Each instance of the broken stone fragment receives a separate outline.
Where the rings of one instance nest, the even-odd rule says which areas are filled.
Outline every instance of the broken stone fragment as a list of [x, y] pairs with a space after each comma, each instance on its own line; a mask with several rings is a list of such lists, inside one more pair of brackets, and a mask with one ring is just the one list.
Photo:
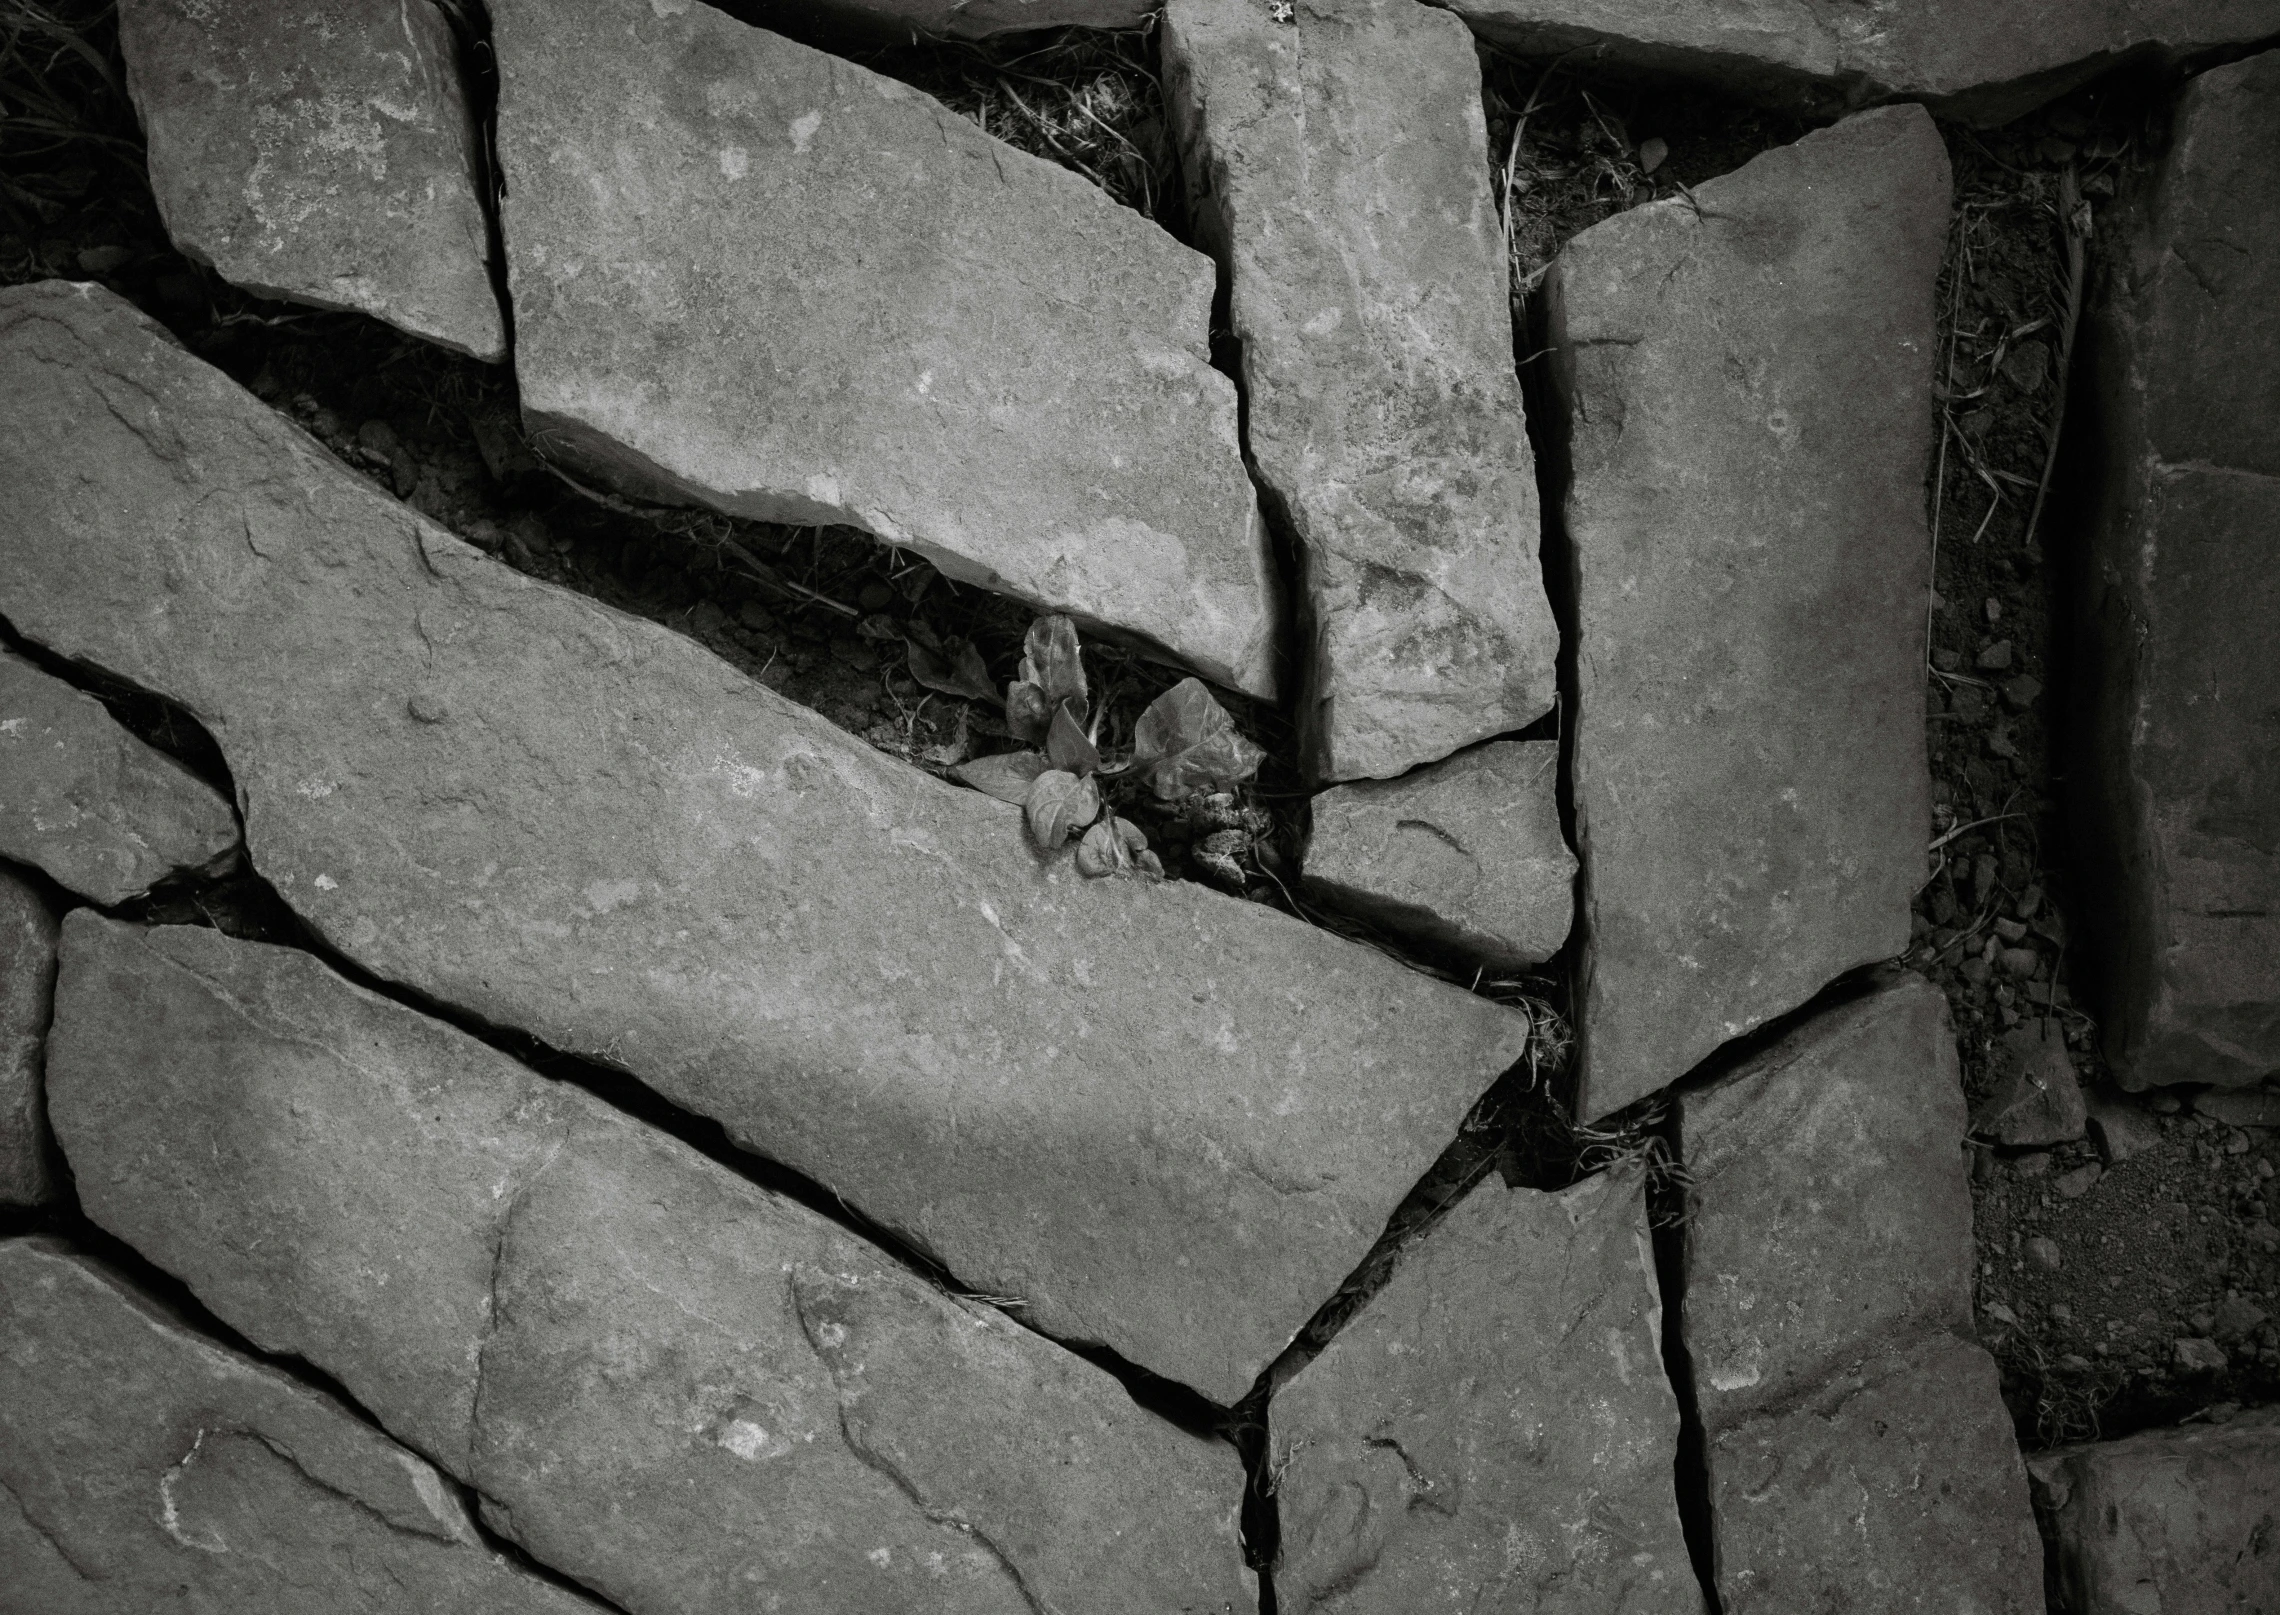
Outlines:
[[2129, 58], [2171, 60], [2219, 46], [2252, 43], [2280, 31], [2280, 0], [1899, 0], [1576, 0], [1441, 0], [1489, 39], [1538, 55], [1587, 49], [1597, 58], [1641, 69], [1683, 74], [1762, 101], [1823, 114], [1886, 99], [1921, 100], [1941, 117], [1987, 126], [2008, 122]]
[[1307, 766], [1318, 781], [1393, 776], [1534, 720], [1554, 702], [1557, 635], [1538, 565], [1540, 511], [1513, 354], [1508, 270], [1489, 188], [1478, 52], [1460, 22], [1415, 0], [1299, 0], [1282, 21], [1260, 0], [1174, 0], [1165, 13], [1165, 75], [1201, 230], [1226, 269], [1248, 392], [1247, 435], [1262, 476], [1286, 510], [1304, 552], [1306, 661], [1301, 717]]
[[448, 348], [490, 361], [506, 356], [505, 329], [490, 275], [488, 225], [477, 191], [480, 138], [470, 114], [452, 29], [434, 0], [121, 0], [120, 40], [129, 89], [147, 136], [150, 181], [170, 236], [180, 250], [246, 290], [325, 308], [365, 313]]
[[2030, 1022], [2013, 1029], [2002, 1040], [2005, 1069], [1988, 1098], [1971, 1117], [1970, 1131], [2008, 1147], [2040, 1147], [2084, 1138], [2088, 1122], [2088, 1111], [2073, 1062], [2060, 1028]]
[[51, 1239], [0, 1241], [0, 1551], [0, 1605], [38, 1615], [116, 1615], [167, 1608], [230, 1611], [234, 1615], [388, 1615], [396, 1610], [479, 1610], [507, 1615], [592, 1615], [600, 1606], [517, 1567], [483, 1542], [453, 1487], [426, 1462], [375, 1431], [335, 1401], [192, 1331], [105, 1267]]
[[1931, 562], [1921, 494], [1929, 441], [1934, 286], [1948, 221], [1948, 159], [1930, 118], [1913, 106], [1866, 113], [1760, 157], [1684, 197], [1632, 209], [1575, 237], [1548, 277], [1550, 338], [1574, 466], [1566, 513], [1576, 575], [1579, 690], [1573, 756], [1584, 947], [1579, 976], [1581, 1117], [1602, 1116], [1681, 1076], [1720, 1044], [1800, 1005], [1838, 974], [1904, 949], [1931, 815], [1922, 690], [1923, 623]]
[[1308, 887], [1327, 901], [1405, 935], [1504, 968], [1536, 964], [1558, 952], [1573, 922], [1575, 860], [1561, 832], [1557, 799], [1558, 743], [1497, 741], [1395, 780], [1342, 785], [1315, 797], [1305, 868]]
[[0, 855], [37, 867], [57, 883], [100, 905], [115, 905], [142, 894], [161, 879], [183, 872], [213, 873], [235, 857], [239, 840], [237, 818], [226, 800], [174, 760], [129, 734], [93, 697], [0, 650]]
[[43, 900], [31, 887], [0, 868], [0, 1205], [36, 1206], [52, 1195], [42, 1080], [45, 1042], [51, 1016], [58, 927]]
[[950, 575], [1160, 646], [1215, 680], [1263, 697], [1273, 693], [1273, 588], [1267, 541], [1237, 444], [1235, 388], [1208, 361], [1211, 264], [1076, 174], [1012, 148], [914, 88], [696, 4], [617, 0], [498, 0], [490, 8], [500, 72], [498, 136], [522, 405], [534, 444], [635, 494], [784, 522], [849, 524], [928, 557]]
[[976, 1292], [1019, 1297], [1027, 1320], [1233, 1402], [1361, 1258], [1483, 1090], [1526, 1049], [1526, 1019], [1284, 915], [1186, 883], [1090, 882], [1026, 849], [1018, 810], [891, 760], [733, 671], [686, 638], [515, 573], [398, 505], [108, 293], [51, 284], [0, 291], [0, 478], [13, 507], [0, 532], [0, 612], [26, 637], [168, 695], [209, 722], [246, 802], [253, 862], [316, 931], [375, 976], [625, 1070], [923, 1247]]
[[2271, 538], [2280, 521], [2280, 251], [2280, 51], [2205, 72], [2180, 97], [2170, 148], [2152, 179], [2099, 234], [2115, 246], [2094, 313], [2102, 504], [2081, 586], [2096, 719], [2082, 818], [2093, 827], [2090, 892], [2103, 909], [2087, 932], [2100, 954], [2106, 1054], [2119, 1082], [2130, 1090], [2183, 1082], [2252, 1087], [2280, 1070], [2280, 659], [2272, 654], [2280, 591]]
[[2085, 1100], [2088, 1135], [2096, 1145], [2103, 1161], [2110, 1166], [2159, 1146], [2162, 1136], [2158, 1120], [2137, 1099], [2107, 1091], [2093, 1091]]
[[1383, 1289], [1272, 1399], [1270, 1429], [1283, 1536], [1275, 1587], [1284, 1610], [1396, 1615], [1447, 1608], [1541, 1612], [1545, 1615], [1692, 1615], [1704, 1605], [1684, 1544], [1672, 1477], [1680, 1419], [1661, 1359], [1661, 1306], [1646, 1217], [1644, 1173], [1634, 1166], [1608, 1171], [1555, 1195], [1485, 1180], [1406, 1254]]
[[1108, 1374], [978, 1304], [943, 1296], [857, 1236], [452, 1028], [344, 981], [308, 955], [195, 928], [137, 929], [82, 911], [67, 919], [50, 1068], [56, 1123], [89, 1214], [171, 1272], [257, 1345], [303, 1358], [340, 1380], [381, 1422], [478, 1490], [487, 1520], [539, 1557], [633, 1612], [747, 1610], [773, 1592], [819, 1610], [988, 1612], [1062, 1609], [1230, 1609], [1253, 1598], [1235, 1529], [1243, 1476], [1232, 1448], [1188, 1435], [1140, 1409]]

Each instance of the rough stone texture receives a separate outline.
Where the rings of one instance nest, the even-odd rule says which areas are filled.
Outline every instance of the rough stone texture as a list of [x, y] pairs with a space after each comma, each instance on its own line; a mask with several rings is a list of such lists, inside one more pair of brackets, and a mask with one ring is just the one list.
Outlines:
[[211, 727], [245, 799], [253, 861], [320, 933], [376, 975], [623, 1068], [929, 1249], [975, 1291], [1023, 1298], [1029, 1320], [1064, 1338], [1106, 1341], [1132, 1360], [1232, 1402], [1358, 1261], [1486, 1086], [1525, 1049], [1526, 1020], [1300, 922], [1186, 883], [1091, 882], [1027, 849], [1017, 808], [925, 778], [738, 675], [685, 638], [513, 573], [388, 499], [108, 294], [50, 284], [0, 293], [0, 476], [14, 507], [0, 531], [0, 611], [26, 636], [174, 697]]
[[114, 905], [146, 892], [157, 881], [179, 872], [216, 870], [235, 856], [239, 840], [237, 819], [228, 801], [173, 760], [137, 739], [114, 720], [100, 702], [4, 651], [0, 651], [0, 856], [35, 866], [60, 884], [99, 904]]
[[1587, 46], [1608, 61], [1694, 76], [1770, 102], [1826, 113], [1886, 98], [1922, 100], [1943, 117], [1984, 125], [2003, 123], [2102, 73], [2124, 56], [2182, 56], [2217, 45], [2250, 43], [2280, 31], [2280, 0], [1707, 0], [1441, 0], [1487, 38], [1546, 55]]
[[1553, 1195], [1484, 1180], [1404, 1258], [1389, 1282], [1325, 1349], [1273, 1398], [1271, 1427], [1283, 1536], [1275, 1583], [1281, 1608], [1359, 1614], [1492, 1609], [1518, 1615], [1638, 1615], [1701, 1611], [1703, 1603], [1682, 1536], [1673, 1481], [1679, 1410], [1662, 1368], [1660, 1299], [1648, 1232], [1642, 1172], [1620, 1168]]
[[147, 135], [149, 176], [168, 232], [179, 249], [247, 290], [322, 307], [371, 314], [415, 335], [488, 361], [506, 356], [505, 328], [489, 272], [488, 226], [476, 191], [478, 141], [460, 75], [457, 43], [440, 7], [424, 0], [121, 0], [119, 26], [128, 86]]
[[1914, 107], [1866, 113], [1763, 156], [1684, 197], [1626, 212], [1574, 238], [1548, 277], [1556, 383], [1567, 403], [1574, 470], [1566, 516], [1577, 570], [1579, 695], [1573, 758], [1585, 945], [1580, 982], [1582, 1117], [1603, 1115], [1680, 1076], [1721, 1043], [1797, 1006], [1838, 973], [1903, 949], [1931, 813], [1921, 688], [1929, 547], [1923, 515], [1935, 281], [1948, 221], [1948, 160], [1931, 120]]
[[2269, 1410], [2236, 1417], [2229, 1423], [2148, 1431], [2119, 1441], [2057, 1449], [2028, 1460], [2037, 1507], [2053, 1544], [2057, 1586], [2069, 1609], [2088, 1615], [2257, 1615], [2280, 1606], [2280, 1416]]
[[1972, 1229], [1958, 1061], [1943, 994], [1919, 976], [1900, 973], [1855, 1001], [1825, 1011], [1713, 1087], [1679, 1096], [1681, 1152], [1690, 1180], [1681, 1329], [1708, 1448], [1720, 1596], [1729, 1615], [1799, 1611], [2040, 1612], [2041, 1562], [2017, 1449], [1992, 1360], [1969, 1338]]
[[67, 920], [50, 1078], [56, 1124], [90, 1214], [171, 1271], [257, 1345], [302, 1356], [335, 1376], [383, 1423], [479, 1490], [492, 1525], [630, 1611], [745, 1611], [773, 1594], [828, 1611], [1226, 1610], [1253, 1599], [1235, 1531], [1242, 1475], [1232, 1448], [1189, 1436], [1138, 1408], [1110, 1376], [981, 1306], [942, 1296], [859, 1238], [571, 1088], [548, 1081], [462, 1033], [343, 981], [307, 955], [186, 927], [144, 931], [82, 912]]
[[599, 1607], [519, 1568], [484, 1545], [453, 1488], [425, 1462], [370, 1428], [334, 1401], [193, 1332], [97, 1263], [45, 1238], [0, 1241], [0, 1610], [13, 1615], [140, 1615], [163, 1608], [251, 1615], [396, 1615], [404, 1610], [495, 1611], [502, 1615], [576, 1615]]
[[2088, 1133], [2107, 1166], [2133, 1157], [2159, 1146], [2162, 1136], [2157, 1120], [2136, 1100], [2110, 1092], [2092, 1091], [2085, 1099]]
[[2193, 1102], [2194, 1113], [2237, 1127], [2280, 1128], [2280, 1090], [2262, 1088], [2251, 1090], [2212, 1090], [2196, 1095]]
[[1340, 786], [1316, 796], [1304, 871], [1309, 886], [1325, 899], [1404, 934], [1501, 966], [1522, 967], [1548, 959], [1564, 944], [1573, 920], [1575, 860], [1562, 835], [1557, 800], [1558, 742], [1496, 742], [1396, 780]]
[[45, 1041], [51, 1015], [58, 929], [56, 921], [37, 892], [0, 868], [0, 1204], [35, 1205], [48, 1199], [52, 1190], [42, 1083]]
[[825, 45], [873, 44], [908, 45], [914, 37], [938, 39], [981, 39], [1003, 34], [1064, 27], [1119, 29], [1142, 25], [1154, 10], [1148, 0], [762, 0], [742, 5], [740, 14], [778, 31]]
[[2088, 1108], [2060, 1025], [2029, 1021], [2003, 1036], [2004, 1070], [1987, 1099], [1971, 1116], [1970, 1131], [2006, 1146], [2045, 1146], [2084, 1138], [2089, 1119]]
[[2280, 590], [2272, 539], [2280, 520], [2280, 220], [2280, 51], [2202, 74], [2181, 97], [2171, 146], [2150, 188], [2105, 235], [2122, 246], [2102, 278], [2092, 344], [2100, 412], [2103, 515], [2094, 537], [2084, 664], [2096, 672], [2093, 788], [2084, 816], [2098, 825], [2090, 892], [2113, 900], [2091, 934], [2104, 948], [2106, 1052], [2125, 1088], [2181, 1082], [2250, 1085], [2280, 1070], [2280, 661], [2272, 653]]
[[536, 443], [634, 492], [785, 522], [850, 524], [925, 555], [954, 577], [1143, 637], [1224, 683], [1271, 695], [1273, 586], [1265, 531], [1237, 448], [1235, 388], [1208, 363], [1211, 264], [1077, 175], [1013, 149], [911, 87], [698, 5], [624, 0], [500, 0], [490, 7], [501, 74], [498, 133], [522, 406]]
[[1231, 325], [1242, 346], [1250, 449], [1303, 545], [1308, 670], [1300, 714], [1308, 767], [1319, 781], [1392, 776], [1533, 720], [1553, 704], [1558, 636], [1539, 575], [1539, 504], [1514, 362], [1506, 263], [1489, 187], [1478, 56], [1457, 19], [1410, 0], [1298, 0], [1288, 22], [1259, 0], [1174, 0], [1165, 11], [1165, 71], [1199, 222], [1231, 277]]

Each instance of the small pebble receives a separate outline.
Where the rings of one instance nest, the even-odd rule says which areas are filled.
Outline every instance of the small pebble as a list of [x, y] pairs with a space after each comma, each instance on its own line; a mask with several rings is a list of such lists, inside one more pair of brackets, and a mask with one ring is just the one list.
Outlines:
[[2030, 675], [2021, 675], [2008, 681], [2003, 687], [2004, 700], [2016, 711], [2024, 711], [2032, 707], [2042, 692], [2041, 682]]
[[2014, 1164], [2014, 1172], [2022, 1178], [2038, 1178], [2047, 1174], [2051, 1164], [2051, 1157], [2047, 1152], [2037, 1151], [2019, 1157]]
[[2071, 1306], [2065, 1302], [2061, 1301], [2052, 1303], [2049, 1309], [2050, 1315], [2054, 1321], [2063, 1323], [2072, 1321], [2073, 1313]]
[[1936, 649], [1932, 654], [1932, 664], [1940, 671], [1952, 674], [1959, 671], [1961, 664], [1961, 658], [1959, 653], [1951, 649]]
[[865, 612], [877, 612], [885, 610], [895, 599], [893, 591], [883, 583], [874, 582], [865, 586], [860, 592], [859, 603]]
[[2040, 967], [2041, 957], [2033, 948], [2016, 947], [2002, 950], [1997, 963], [2007, 973], [2021, 979], [2031, 978]]
[[2230, 1361], [2225, 1351], [2213, 1341], [2203, 1338], [2179, 1338], [2174, 1341], [2173, 1348], [2176, 1367], [2184, 1373], [2224, 1371]]
[[2025, 1248], [2028, 1259], [2045, 1270], [2055, 1272], [2060, 1270], [2063, 1261], [2060, 1250], [2055, 1242], [2046, 1236], [2035, 1236], [2026, 1242]]
[[2011, 642], [2006, 639], [1991, 642], [1980, 651], [1976, 659], [1976, 666], [1982, 671], [2000, 671], [2010, 668], [2013, 651]]
[[2008, 943], [2018, 943], [2024, 941], [2028, 934], [2028, 928], [2023, 922], [2009, 919], [1997, 919], [1994, 923], [1994, 928], [1998, 936]]
[[1998, 623], [2001, 619], [2002, 613], [2001, 601], [1994, 597], [1986, 597], [1983, 603], [1983, 609], [1986, 621], [1991, 625]]
[[2103, 1173], [2103, 1167], [2093, 1162], [2064, 1173], [2054, 1179], [2054, 1186], [2063, 1197], [2070, 1199], [2078, 1199], [2092, 1188]]
[[2015, 905], [2015, 910], [2021, 921], [2033, 919], [2042, 902], [2044, 890], [2038, 885], [2030, 885], [2020, 896]]

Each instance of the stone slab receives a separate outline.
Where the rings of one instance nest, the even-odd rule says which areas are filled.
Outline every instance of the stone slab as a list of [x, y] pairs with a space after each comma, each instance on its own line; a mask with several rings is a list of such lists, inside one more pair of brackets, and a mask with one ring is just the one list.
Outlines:
[[140, 895], [168, 875], [215, 872], [234, 858], [240, 841], [236, 817], [228, 801], [178, 763], [135, 737], [113, 719], [100, 702], [6, 651], [0, 651], [0, 855], [36, 867], [64, 887], [107, 907]]
[[2056, 1585], [2072, 1610], [2153, 1615], [2243, 1615], [2280, 1608], [2280, 1546], [2273, 1523], [2280, 1517], [2280, 1414], [2266, 1410], [2237, 1416], [2227, 1423], [2150, 1430], [2121, 1440], [2056, 1449], [2027, 1460], [2036, 1506], [2052, 1545]]
[[45, 1202], [53, 1192], [43, 1094], [44, 1045], [51, 1017], [58, 934], [57, 922], [37, 891], [0, 868], [0, 1205], [30, 1206]]
[[1011, 148], [918, 90], [698, 4], [653, 6], [646, 0], [500, 0], [489, 8], [501, 76], [498, 133], [522, 410], [534, 444], [638, 495], [793, 523], [846, 523], [926, 556], [951, 576], [1151, 642], [1220, 683], [1272, 695], [1274, 586], [1266, 538], [1238, 447], [1236, 390], [1208, 361], [1211, 263], [1074, 173]]
[[490, 361], [506, 357], [505, 326], [489, 272], [489, 229], [477, 190], [481, 147], [461, 75], [458, 44], [439, 4], [419, 0], [121, 0], [120, 39], [130, 92], [147, 137], [149, 177], [169, 235], [180, 250], [247, 290], [325, 308], [365, 313], [456, 351]]
[[1501, 967], [1522, 968], [1550, 958], [1564, 944], [1573, 922], [1575, 859], [1563, 838], [1557, 797], [1559, 744], [1547, 742], [1494, 742], [1395, 780], [1342, 785], [1315, 797], [1304, 871], [1308, 887], [1324, 899], [1400, 933]]
[[2091, 352], [2103, 468], [2083, 627], [2095, 718], [2083, 819], [2095, 825], [2091, 895], [2111, 898], [2088, 935], [2099, 946], [2106, 1050], [2117, 1079], [2130, 1089], [2183, 1082], [2246, 1086], [2280, 1072], [2280, 664], [2271, 653], [2280, 592], [2272, 541], [2280, 520], [2280, 330], [2280, 51], [2202, 74], [2182, 93], [2171, 145], [2151, 183], [2100, 233], [2115, 246], [2094, 301]]
[[1229, 276], [1231, 329], [1241, 345], [1249, 448], [1303, 547], [1307, 671], [1300, 715], [1307, 765], [1318, 781], [1393, 776], [1534, 720], [1553, 705], [1558, 638], [1538, 564], [1540, 507], [1515, 366], [1507, 264], [1489, 182], [1477, 48], [1457, 19], [1412, 0], [1295, 0], [1282, 18], [1259, 0], [1174, 0], [1164, 11], [1164, 72], [1199, 226]]
[[1232, 1448], [1191, 1436], [1139, 1409], [1111, 1376], [981, 1304], [943, 1296], [859, 1237], [450, 1027], [347, 982], [306, 954], [181, 927], [142, 930], [81, 911], [67, 920], [50, 1073], [56, 1124], [90, 1215], [186, 1282], [214, 1312], [264, 1348], [300, 1356], [335, 1377], [385, 1425], [477, 1489], [488, 1521], [532, 1552], [630, 1611], [741, 1611], [785, 1595], [817, 1611], [1026, 1611], [1231, 1609], [1255, 1598], [1235, 1530], [1243, 1476]]
[[2280, 4], [2273, 0], [1712, 0], [1442, 0], [1486, 37], [1533, 54], [1583, 50], [1611, 63], [1703, 79], [1732, 92], [1822, 115], [1885, 99], [1921, 100], [1940, 116], [1984, 126], [2005, 123], [2133, 57], [2175, 58], [2218, 46], [2248, 44], [2280, 32]]
[[909, 45], [915, 40], [972, 40], [1057, 28], [1124, 29], [1144, 25], [1154, 10], [1147, 0], [761, 0], [740, 6], [738, 14], [787, 35], [826, 46]]
[[1647, 1224], [1644, 1176], [1636, 1167], [1609, 1171], [1555, 1195], [1484, 1180], [1406, 1254], [1383, 1289], [1271, 1401], [1269, 1422], [1283, 1536], [1275, 1587], [1284, 1610], [1396, 1615], [1443, 1609], [1526, 1611], [1541, 1615], [1696, 1614], [1704, 1605], [1683, 1539], [1673, 1478], [1680, 1419], [1661, 1356], [1661, 1303]]
[[1971, 1116], [1970, 1131], [2011, 1147], [2040, 1147], [2083, 1139], [2090, 1123], [2089, 1109], [2060, 1024], [2028, 1021], [2006, 1033], [2001, 1041], [2000, 1074], [1990, 1095]]
[[1950, 176], [1942, 141], [1927, 115], [1912, 106], [1865, 113], [1762, 156], [1684, 197], [1628, 211], [1575, 237], [1547, 277], [1555, 385], [1565, 402], [1573, 475], [1565, 512], [1575, 565], [1579, 694], [1572, 754], [1585, 940], [1579, 982], [1581, 1117], [1602, 1116], [1679, 1077], [1720, 1044], [1800, 1005], [1838, 974], [1906, 946], [1911, 898], [1923, 875], [1930, 806], [1921, 684], [1930, 559], [1922, 490], [1930, 440], [1933, 289], [1947, 229]]
[[48, 1238], [0, 1242], [0, 1610], [30, 1615], [137, 1615], [163, 1608], [259, 1615], [393, 1615], [406, 1610], [478, 1610], [506, 1615], [589, 1615], [601, 1606], [519, 1568], [483, 1543], [455, 1488], [422, 1459], [396, 1445], [330, 1398], [192, 1331], [104, 1266]]
[[376, 976], [626, 1070], [926, 1248], [975, 1291], [1021, 1298], [1027, 1319], [1063, 1338], [1105, 1341], [1132, 1360], [1231, 1403], [1360, 1259], [1482, 1091], [1525, 1050], [1526, 1020], [1292, 919], [1187, 883], [1094, 882], [1027, 849], [1016, 808], [928, 779], [746, 679], [685, 638], [514, 573], [387, 498], [107, 293], [52, 284], [0, 292], [0, 475], [15, 509], [0, 535], [0, 610], [25, 636], [174, 697], [212, 729], [245, 799], [252, 861], [319, 933]]

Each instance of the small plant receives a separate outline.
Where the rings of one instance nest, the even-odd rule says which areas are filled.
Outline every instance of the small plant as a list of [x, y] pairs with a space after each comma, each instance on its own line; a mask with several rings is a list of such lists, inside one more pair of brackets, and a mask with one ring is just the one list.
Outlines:
[[[1237, 729], [1232, 718], [1200, 680], [1188, 677], [1152, 701], [1135, 724], [1129, 755], [1105, 756], [1100, 742], [1107, 703], [1093, 706], [1076, 628], [1068, 617], [1050, 614], [1030, 626], [1017, 678], [1006, 689], [1004, 704], [1008, 731], [1024, 748], [968, 761], [952, 771], [973, 788], [1024, 808], [1029, 834], [1049, 854], [1076, 840], [1075, 866], [1089, 879], [1122, 875], [1161, 880], [1165, 868], [1140, 826], [1118, 809], [1143, 796], [1183, 809], [1232, 809], [1233, 792], [1255, 775], [1266, 753]], [[1215, 866], [1211, 836], [1195, 852], [1206, 872], [1240, 887], [1242, 876], [1231, 849], [1216, 852], [1224, 871]], [[927, 668], [969, 686], [972, 681], [947, 654], [947, 643]], [[918, 648], [913, 645], [913, 675], [938, 688], [918, 673]]]

